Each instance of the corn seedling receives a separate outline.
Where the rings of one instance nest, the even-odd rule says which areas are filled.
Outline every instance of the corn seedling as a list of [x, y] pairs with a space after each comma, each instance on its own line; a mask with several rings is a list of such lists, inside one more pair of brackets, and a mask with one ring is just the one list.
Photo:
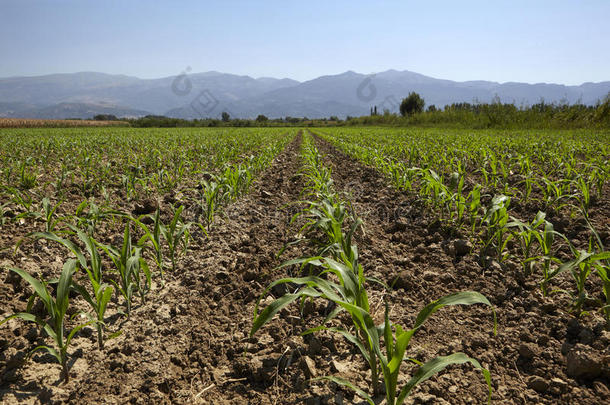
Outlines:
[[545, 223], [546, 214], [540, 211], [539, 211], [534, 219], [531, 223], [525, 223], [511, 216], [511, 222], [507, 223], [507, 228], [517, 228], [513, 231], [513, 235], [518, 242], [523, 257], [522, 262], [524, 274], [527, 276], [533, 274], [534, 271], [535, 261], [537, 257], [534, 253], [534, 242], [538, 240], [535, 235], [539, 232], [539, 227]]
[[115, 287], [121, 294], [125, 301], [126, 309], [126, 313], [129, 317], [132, 305], [132, 299], [134, 292], [138, 292], [143, 302], [146, 294], [150, 291], [151, 285], [151, 274], [146, 262], [141, 256], [141, 247], [133, 247], [131, 239], [130, 222], [128, 221], [125, 226], [122, 247], [118, 250], [111, 246], [99, 244], [100, 246], [111, 259], [119, 276], [119, 282], [112, 281]]
[[23, 190], [28, 190], [33, 188], [36, 186], [37, 174], [33, 171], [29, 171], [30, 162], [30, 158], [29, 158], [20, 165], [20, 188]]
[[104, 319], [105, 311], [114, 291], [112, 287], [108, 284], [103, 282], [102, 275], [102, 263], [98, 248], [98, 244], [91, 235], [72, 225], [68, 225], [69, 229], [74, 233], [85, 246], [90, 259], [88, 261], [78, 245], [51, 232], [38, 232], [28, 235], [37, 238], [42, 238], [59, 243], [75, 255], [81, 268], [85, 270], [89, 279], [93, 293], [92, 296], [86, 288], [73, 281], [72, 288], [78, 292], [91, 306], [95, 314], [95, 321], [98, 337], [98, 345], [101, 350], [103, 347], [103, 341]]
[[450, 195], [450, 199], [453, 209], [451, 212], [451, 218], [459, 227], [462, 223], [466, 212], [467, 204], [467, 198], [463, 196], [462, 192], [464, 184], [464, 176], [457, 172], [451, 174], [449, 185]]
[[503, 252], [510, 237], [505, 238], [509, 216], [508, 215], [508, 208], [510, 204], [510, 197], [503, 195], [498, 195], [493, 197], [491, 204], [485, 211], [485, 214], [481, 221], [485, 228], [483, 236], [483, 251], [486, 251], [491, 246], [495, 247], [497, 259], [504, 260]]
[[529, 172], [526, 172], [524, 176], [525, 176], [525, 178], [522, 182], [522, 183], [524, 187], [523, 198], [523, 202], [526, 203], [530, 200], [531, 194], [532, 193], [534, 184], [536, 184], [535, 180], [533, 176], [533, 173]]
[[236, 165], [232, 165], [227, 167], [223, 173], [223, 182], [231, 199], [238, 197], [239, 195], [249, 187], [252, 181], [252, 173], [240, 164]]
[[603, 293], [605, 298], [605, 302], [601, 306], [602, 311], [604, 314], [606, 320], [606, 324], [607, 328], [610, 328], [610, 265], [607, 260], [605, 261], [599, 261], [593, 264], [596, 270], [596, 273], [602, 281], [603, 285]]
[[[596, 265], [597, 262], [610, 259], [610, 252], [606, 252], [596, 253], [592, 251], [593, 247], [590, 242], [588, 250], [578, 250], [570, 246], [575, 256], [574, 259], [561, 265], [557, 273], [558, 274], [564, 271], [569, 271], [574, 279], [576, 286], [576, 294], [573, 294], [573, 305], [575, 313], [579, 316], [582, 312], [582, 308], [588, 297], [585, 287], [585, 284], [595, 267], [602, 268], [602, 273], [604, 273], [603, 265]], [[605, 281], [602, 275], [602, 281]]]
[[578, 192], [574, 196], [577, 200], [582, 211], [585, 216], [588, 216], [588, 210], [591, 204], [591, 187], [585, 178], [581, 175], [573, 182]]
[[[603, 257], [593, 263], [596, 273], [601, 280], [603, 285], [602, 288], [602, 292], [605, 298], [605, 302], [602, 302], [601, 307], [602, 312], [605, 315], [607, 328], [610, 328], [610, 259]], [[599, 234], [586, 216], [585, 218], [595, 241], [595, 247], [601, 252], [600, 255], [605, 255], [607, 252], [602, 241]]]
[[215, 214], [220, 204], [227, 196], [227, 192], [223, 184], [218, 179], [216, 176], [211, 175], [210, 180], [203, 180], [203, 190], [202, 206], [208, 231], [210, 228]]
[[[357, 250], [353, 245], [355, 262], [351, 263], [346, 260], [342, 263], [329, 258], [311, 258], [303, 261], [323, 268], [321, 274], [333, 274], [339, 282], [337, 283], [314, 276], [299, 278], [287, 278], [278, 280], [270, 284], [261, 297], [265, 296], [272, 288], [280, 284], [291, 283], [302, 286], [297, 292], [283, 295], [259, 312], [257, 302], [250, 337], [283, 308], [298, 299], [319, 298], [333, 302], [337, 308], [323, 321], [326, 323], [341, 311], [347, 311], [350, 315], [355, 333], [343, 328], [321, 326], [309, 330], [305, 333], [310, 333], [324, 329], [339, 333], [358, 348], [369, 365], [374, 396], [382, 392], [379, 381], [382, 376], [385, 387], [386, 404], [402, 404], [414, 386], [424, 381], [451, 364], [470, 363], [483, 372], [491, 392], [491, 383], [489, 372], [480, 366], [478, 362], [462, 353], [457, 353], [447, 356], [438, 357], [424, 364], [420, 364], [420, 368], [404, 387], [398, 392], [397, 383], [400, 372], [400, 366], [405, 358], [405, 353], [411, 338], [429, 316], [444, 306], [480, 304], [491, 305], [487, 299], [479, 293], [471, 292], [456, 293], [437, 300], [425, 307], [418, 315], [413, 329], [404, 330], [396, 324], [392, 335], [392, 325], [388, 318], [388, 310], [386, 305], [385, 323], [380, 326], [375, 325], [370, 310], [368, 297], [364, 286], [366, 281], [371, 279], [364, 277], [361, 265], [357, 263]], [[323, 377], [354, 390], [371, 404], [375, 404], [371, 396], [347, 381], [334, 377]], [[385, 342], [386, 354], [382, 352], [382, 338]], [[297, 263], [293, 260], [284, 265]]]
[[32, 196], [26, 191], [22, 191], [18, 189], [9, 187], [7, 190], [11, 195], [11, 201], [17, 205], [21, 207], [24, 212], [27, 213], [31, 212], [32, 206], [34, 202]]
[[[383, 325], [375, 325], [371, 314], [362, 308], [346, 303], [337, 303], [349, 311], [359, 328], [360, 334], [359, 338], [343, 330], [336, 330], [358, 347], [366, 360], [371, 362], [370, 351], [366, 346], [371, 346], [379, 362], [380, 373], [375, 374], [371, 367], [371, 377], [374, 381], [383, 378], [386, 403], [394, 405], [402, 405], [415, 386], [425, 381], [450, 365], [469, 363], [476, 369], [481, 370], [489, 389], [489, 403], [492, 395], [491, 377], [489, 371], [481, 366], [477, 360], [459, 352], [444, 356], [437, 357], [423, 364], [406, 356], [406, 352], [412, 337], [426, 320], [436, 311], [446, 306], [481, 304], [491, 306], [488, 300], [480, 294], [475, 292], [462, 292], [446, 296], [427, 305], [418, 315], [413, 328], [405, 330], [399, 325], [392, 324], [389, 319], [389, 307], [386, 301], [386, 307]], [[400, 367], [405, 360], [413, 362], [419, 365], [418, 369], [402, 388], [398, 388], [398, 379], [400, 375]], [[320, 377], [352, 389], [372, 405], [376, 404], [374, 398], [348, 381], [338, 377]], [[494, 313], [494, 333], [495, 331], [495, 311]], [[385, 355], [382, 348], [385, 344]], [[379, 394], [373, 390], [373, 395]]]
[[107, 209], [103, 210], [93, 201], [83, 200], [77, 208], [73, 217], [75, 218], [77, 227], [86, 229], [87, 233], [92, 236], [98, 228], [100, 221], [105, 218], [112, 216], [124, 217], [127, 215], [119, 210]]
[[189, 229], [192, 223], [186, 223], [181, 221], [181, 215], [184, 209], [184, 206], [180, 206], [174, 213], [172, 220], [167, 226], [160, 225], [161, 232], [168, 246], [170, 258], [172, 265], [172, 270], [175, 271], [178, 257], [178, 248], [181, 243], [186, 248], [186, 242], [190, 234]]
[[153, 220], [153, 227], [152, 231], [143, 223], [136, 219], [137, 224], [146, 234], [139, 240], [138, 245], [143, 245], [148, 240], [151, 242], [153, 250], [153, 257], [163, 280], [164, 272], [163, 255], [161, 238], [163, 225], [160, 218], [160, 210], [158, 207], [154, 215], [147, 216]]
[[554, 230], [553, 224], [546, 220], [542, 229], [535, 232], [534, 235], [538, 241], [542, 254], [537, 258], [542, 259], [543, 280], [541, 282], [541, 289], [544, 296], [548, 296], [548, 282], [559, 273], [559, 268], [554, 270], [550, 267], [552, 263], [562, 264], [560, 260], [554, 256], [554, 251], [553, 246], [556, 235], [567, 241], [565, 236]]
[[474, 232], [476, 227], [477, 221], [478, 216], [482, 206], [481, 201], [481, 188], [479, 184], [468, 194], [467, 203], [468, 212], [470, 223], [472, 228], [472, 232]]
[[42, 201], [43, 212], [45, 223], [45, 232], [53, 232], [57, 223], [62, 219], [53, 218], [56, 211], [60, 203], [53, 205], [50, 202], [49, 198], [44, 197]]
[[544, 203], [546, 209], [553, 209], [558, 211], [567, 204], [562, 201], [573, 197], [574, 196], [569, 194], [570, 182], [564, 179], [561, 179], [554, 181], [545, 176], [541, 180], [541, 188], [543, 192]]
[[[314, 236], [309, 236], [309, 241], [315, 243], [319, 248], [318, 255], [322, 256], [331, 253], [333, 257], [338, 258], [342, 252], [349, 258], [351, 254], [352, 239], [355, 232], [362, 223], [361, 219], [354, 219], [349, 213], [347, 208], [344, 203], [331, 196], [328, 196], [318, 202], [309, 202], [310, 205], [303, 213], [309, 217], [308, 221], [301, 229], [300, 233], [307, 235], [313, 235], [317, 230], [322, 231], [325, 237], [324, 239], [319, 239]], [[344, 224], [348, 218], [351, 220], [352, 224], [348, 232], [344, 233], [343, 228]]]
[[44, 305], [46, 312], [46, 317], [42, 318], [29, 312], [34, 300], [30, 299], [27, 312], [16, 313], [1, 321], [0, 325], [11, 319], [16, 318], [35, 323], [40, 326], [55, 343], [55, 347], [42, 345], [35, 348], [30, 355], [39, 350], [45, 350], [55, 358], [62, 367], [62, 372], [65, 382], [69, 382], [69, 373], [67, 361], [68, 356], [67, 352], [74, 335], [81, 329], [92, 322], [88, 322], [77, 326], [68, 331], [65, 330], [65, 319], [69, 304], [69, 294], [72, 283], [72, 277], [78, 265], [76, 260], [68, 260], [64, 265], [61, 275], [57, 283], [56, 294], [54, 298], [47, 287], [50, 282], [41, 282], [33, 277], [28, 273], [20, 269], [11, 269], [30, 285], [34, 292], [33, 298], [38, 298]]

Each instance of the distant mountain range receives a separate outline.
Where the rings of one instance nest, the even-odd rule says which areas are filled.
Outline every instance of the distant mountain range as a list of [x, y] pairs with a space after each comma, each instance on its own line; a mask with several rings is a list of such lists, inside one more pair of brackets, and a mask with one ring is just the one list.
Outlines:
[[413, 90], [422, 95], [428, 105], [433, 104], [438, 107], [457, 102], [489, 102], [498, 97], [504, 102], [512, 102], [518, 105], [530, 105], [540, 101], [594, 104], [610, 93], [610, 81], [570, 86], [555, 84], [500, 83], [487, 81], [458, 82], [434, 78], [408, 71], [389, 70], [384, 72], [367, 75], [350, 71], [336, 75], [322, 76], [312, 80], [301, 82], [289, 79], [255, 78], [217, 72], [185, 73], [178, 76], [155, 79], [140, 79], [135, 77], [89, 72], [28, 77], [15, 77], [0, 79], [0, 117], [29, 118], [90, 118], [98, 114], [113, 114], [119, 117], [137, 117], [150, 114], [191, 119], [196, 118], [219, 117], [224, 110], [235, 118], [255, 118], [259, 113], [274, 118], [290, 116], [316, 118], [335, 116], [356, 116], [368, 114], [374, 104], [380, 112], [386, 109], [396, 113], [400, 100]]

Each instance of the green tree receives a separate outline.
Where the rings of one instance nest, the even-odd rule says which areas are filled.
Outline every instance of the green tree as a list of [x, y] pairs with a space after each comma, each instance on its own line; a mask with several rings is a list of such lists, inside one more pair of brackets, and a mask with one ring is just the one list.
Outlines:
[[224, 122], [228, 122], [230, 121], [230, 117], [229, 113], [223, 111], [221, 115], [223, 123]]
[[267, 117], [264, 115], [261, 114], [257, 116], [256, 121], [259, 122], [264, 122], [268, 121], [268, 117]]
[[117, 121], [118, 119], [115, 115], [111, 114], [98, 114], [93, 117], [93, 120], [100, 121]]
[[401, 115], [405, 116], [423, 112], [425, 104], [424, 100], [418, 93], [414, 92], [410, 92], [407, 98], [403, 99], [400, 106], [400, 111]]

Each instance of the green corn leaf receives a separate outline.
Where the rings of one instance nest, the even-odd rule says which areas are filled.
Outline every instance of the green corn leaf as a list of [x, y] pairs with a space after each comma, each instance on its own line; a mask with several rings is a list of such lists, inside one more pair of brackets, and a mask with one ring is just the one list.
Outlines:
[[16, 313], [9, 316], [1, 320], [0, 321], [0, 325], [1, 325], [9, 321], [9, 320], [18, 318], [29, 322], [33, 322], [36, 323], [41, 326], [44, 326], [45, 322], [41, 319], [30, 313], [26, 312], [19, 312], [21, 313]]
[[26, 281], [27, 281], [34, 290], [36, 295], [42, 300], [48, 313], [50, 314], [54, 312], [54, 305], [53, 300], [48, 291], [46, 287], [39, 281], [33, 277], [25, 271], [17, 268], [11, 268], [10, 270], [16, 273]]
[[68, 335], [64, 346], [65, 350], [69, 347], [70, 343], [73, 338], [75, 334], [83, 328], [92, 324], [96, 322], [95, 320], [91, 320], [87, 322], [79, 325], [78, 325], [71, 330]]
[[495, 310], [486, 297], [477, 292], [468, 291], [466, 292], [460, 292], [448, 295], [429, 304], [425, 308], [421, 310], [416, 319], [414, 329], [419, 328], [426, 320], [430, 316], [435, 312], [445, 306], [452, 305], [462, 305], [483, 304], [492, 307], [492, 310], [494, 318], [494, 335], [496, 332], [496, 315]]
[[77, 258], [80, 264], [83, 268], [87, 266], [87, 262], [79, 247], [71, 241], [67, 239], [62, 238], [58, 236], [54, 233], [48, 232], [34, 232], [27, 235], [38, 239], [42, 238], [57, 242], [61, 244], [70, 250]]
[[[292, 294], [286, 294], [269, 304], [265, 309], [255, 316], [252, 327], [250, 333], [251, 338], [257, 330], [262, 326], [273, 318], [280, 310], [293, 302], [298, 299], [306, 295], [304, 289], [298, 292], [300, 293]], [[319, 296], [319, 294], [307, 295], [310, 296]]]
[[99, 311], [98, 309], [99, 314], [104, 314], [107, 306], [111, 298], [114, 291], [112, 287], [111, 286], [106, 284], [102, 284], [99, 289], [103, 292], [98, 300], [98, 301]]
[[368, 364], [370, 361], [370, 357], [369, 352], [363, 344], [357, 337], [345, 330], [340, 328], [329, 327], [329, 328], [324, 327], [323, 330], [327, 330], [330, 331], [335, 332], [341, 335], [347, 340], [353, 344], [358, 348]]
[[86, 288], [85, 288], [79, 284], [73, 281], [71, 287], [73, 289], [78, 292], [79, 295], [90, 305], [97, 311], [97, 306], [98, 306], [93, 298], [89, 293]]
[[353, 391], [359, 396], [367, 401], [371, 405], [375, 405], [374, 400], [365, 392], [351, 383], [347, 380], [334, 376], [325, 376], [321, 377], [315, 378], [311, 381], [322, 380], [326, 380], [331, 381], [339, 385], [347, 387]]
[[416, 373], [401, 390], [396, 403], [398, 405], [402, 405], [406, 397], [416, 385], [423, 382], [444, 369], [448, 366], [454, 364], [459, 364], [470, 363], [477, 369], [481, 371], [487, 383], [489, 390], [488, 402], [490, 402], [492, 393], [491, 378], [489, 371], [481, 366], [478, 361], [462, 353], [455, 353], [450, 355], [437, 357], [427, 362], [418, 369]]
[[72, 283], [72, 276], [76, 270], [77, 266], [76, 260], [68, 260], [64, 265], [62, 271], [59, 281], [57, 292], [56, 302], [58, 307], [59, 312], [59, 316], [63, 317], [67, 309], [70, 287]]
[[29, 352], [27, 358], [29, 359], [36, 352], [40, 350], [44, 350], [48, 352], [50, 354], [57, 359], [58, 363], [62, 364], [61, 363], [62, 361], [62, 357], [61, 355], [55, 348], [44, 345], [40, 345], [42, 346], [38, 346]]

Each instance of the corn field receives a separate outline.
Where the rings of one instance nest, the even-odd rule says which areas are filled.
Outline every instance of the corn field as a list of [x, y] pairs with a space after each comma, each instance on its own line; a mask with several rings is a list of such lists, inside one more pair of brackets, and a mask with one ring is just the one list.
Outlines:
[[143, 129], [113, 127], [13, 128], [39, 125], [1, 121], [0, 140], [0, 377], [0, 402], [5, 403], [398, 404], [492, 403], [507, 404], [600, 404], [610, 402], [610, 135], [608, 131], [485, 131], [408, 128], [195, 128]]

